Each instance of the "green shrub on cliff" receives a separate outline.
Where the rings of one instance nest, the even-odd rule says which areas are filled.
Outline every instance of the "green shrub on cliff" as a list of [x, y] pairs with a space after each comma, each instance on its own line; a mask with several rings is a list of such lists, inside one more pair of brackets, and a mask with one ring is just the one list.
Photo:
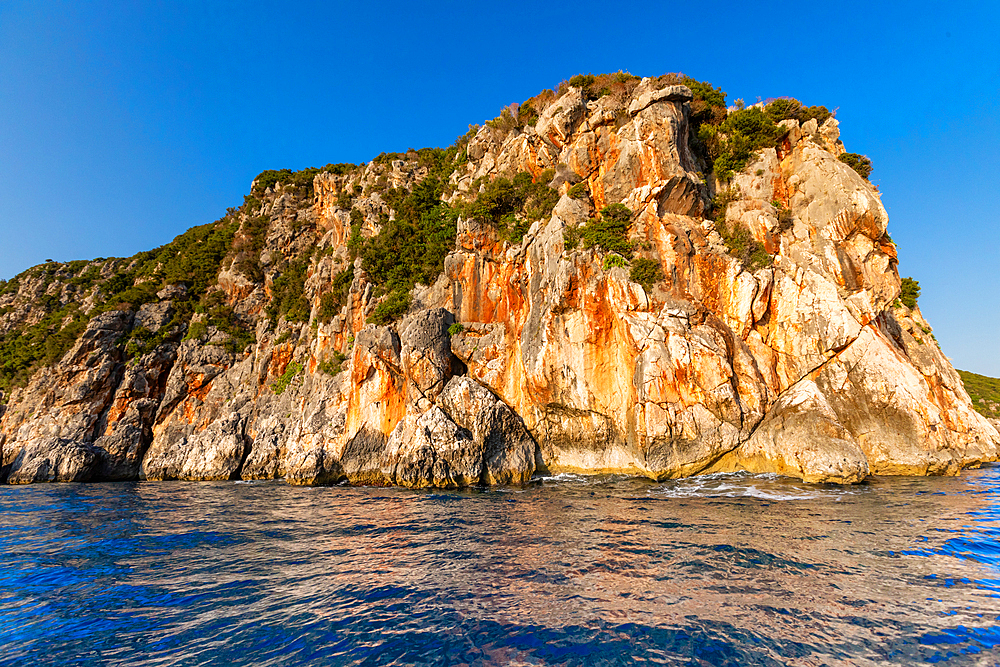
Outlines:
[[757, 106], [731, 112], [720, 125], [703, 124], [699, 130], [699, 138], [706, 147], [717, 178], [724, 182], [729, 180], [735, 172], [743, 170], [756, 152], [764, 148], [774, 147], [782, 132], [773, 119]]
[[532, 222], [549, 216], [559, 197], [558, 192], [547, 185], [554, 176], [554, 170], [547, 170], [534, 177], [528, 172], [520, 172], [511, 179], [504, 177], [499, 177], [482, 185], [482, 189], [475, 200], [461, 207], [462, 215], [493, 224], [507, 240], [514, 244], [519, 243]]
[[189, 325], [187, 332], [184, 337], [184, 340], [199, 340], [207, 334], [207, 325], [201, 321], [193, 322]]
[[40, 367], [57, 363], [73, 345], [86, 326], [88, 319], [75, 304], [69, 304], [52, 310], [38, 322], [19, 331], [12, 331], [0, 337], [0, 391], [9, 392], [13, 387], [26, 385], [34, 371]]
[[379, 303], [371, 315], [367, 318], [367, 322], [379, 325], [386, 325], [403, 316], [409, 308], [411, 301], [411, 296], [406, 288], [397, 288], [388, 294], [385, 300]]
[[317, 365], [317, 369], [329, 375], [334, 376], [341, 372], [344, 363], [347, 359], [347, 356], [338, 350], [333, 350], [331, 353], [331, 358], [322, 361]]
[[363, 267], [372, 282], [384, 292], [400, 290], [407, 292], [417, 283], [431, 284], [443, 269], [444, 258], [454, 245], [458, 213], [439, 199], [443, 187], [439, 178], [427, 177], [415, 186], [412, 193], [402, 195], [394, 204], [396, 215], [392, 220], [386, 219], [378, 236], [363, 241], [360, 253]]
[[323, 293], [320, 299], [320, 306], [318, 315], [320, 320], [325, 323], [330, 322], [340, 311], [341, 306], [335, 293], [331, 292]]
[[331, 293], [337, 306], [342, 306], [346, 304], [350, 288], [353, 282], [354, 274], [353, 268], [349, 266], [334, 276], [331, 282]]
[[860, 175], [867, 180], [873, 170], [872, 161], [866, 156], [855, 153], [845, 153], [840, 155], [838, 159], [852, 168]]
[[592, 219], [585, 225], [579, 228], [579, 236], [586, 248], [596, 248], [609, 253], [617, 253], [625, 258], [631, 258], [633, 251], [633, 245], [628, 239], [628, 229], [632, 211], [622, 204], [613, 204], [603, 208], [598, 218]]
[[706, 173], [713, 172], [721, 182], [728, 181], [734, 173], [742, 170], [760, 149], [773, 147], [783, 134], [777, 124], [784, 119], [794, 119], [802, 123], [814, 118], [821, 124], [833, 114], [824, 106], [805, 107], [797, 100], [790, 98], [780, 98], [772, 101], [762, 109], [758, 106], [745, 107], [737, 100], [737, 107], [731, 112], [726, 108], [726, 93], [710, 84], [680, 75], [665, 75], [659, 79], [669, 84], [683, 84], [692, 91], [689, 144], [693, 152], [704, 165]]
[[[102, 280], [100, 267], [108, 267], [107, 263], [52, 263], [25, 271], [22, 277], [38, 271], [46, 286], [54, 282], [58, 271], [75, 271], [76, 275], [67, 276], [64, 281], [80, 289], [96, 288], [96, 305], [85, 314], [76, 303], [62, 304], [57, 296], [46, 294], [32, 305], [44, 312], [41, 320], [32, 325], [9, 331], [0, 337], [0, 390], [8, 391], [15, 386], [24, 386], [38, 368], [56, 363], [72, 348], [92, 317], [111, 310], [135, 310], [144, 304], [158, 300], [156, 293], [167, 285], [181, 283], [187, 287], [186, 297], [174, 299], [175, 319], [152, 336], [138, 329], [123, 339], [127, 354], [142, 354], [173, 336], [180, 336], [186, 324], [194, 310], [194, 304], [216, 279], [223, 260], [229, 251], [238, 225], [231, 215], [217, 221], [190, 229], [165, 245], [123, 260], [107, 260], [116, 263], [119, 270]], [[17, 285], [20, 278], [14, 278], [6, 286]]]
[[308, 321], [310, 314], [310, 305], [305, 295], [305, 282], [307, 275], [310, 252], [303, 257], [288, 263], [280, 275], [272, 283], [272, 299], [265, 310], [274, 327], [282, 316], [289, 322], [301, 322]]
[[394, 212], [394, 218], [382, 217], [381, 232], [368, 240], [361, 236], [362, 218], [360, 212], [351, 214], [351, 237], [347, 245], [353, 256], [359, 256], [368, 278], [376, 287], [376, 295], [389, 295], [369, 317], [368, 322], [385, 324], [404, 314], [409, 306], [409, 292], [418, 283], [431, 284], [443, 270], [444, 258], [454, 246], [459, 212], [441, 200], [447, 178], [453, 169], [459, 154], [459, 147], [453, 146], [448, 149], [423, 149], [406, 153], [408, 158], [416, 160], [428, 170], [428, 175], [413, 186], [412, 190], [388, 189], [382, 195]]
[[590, 195], [589, 190], [589, 185], [585, 180], [572, 186], [567, 193], [571, 198], [578, 199], [589, 199]]
[[820, 126], [833, 114], [824, 106], [818, 106], [804, 107], [796, 98], [777, 98], [765, 105], [765, 113], [776, 123], [790, 118], [804, 123], [811, 119], [815, 119]]
[[910, 277], [906, 277], [901, 280], [900, 300], [907, 308], [914, 309], [917, 305], [917, 301], [920, 295], [921, 290], [918, 282]]
[[628, 259], [616, 253], [610, 253], [605, 256], [602, 265], [602, 270], [607, 271], [613, 268], [628, 268], [630, 263]]
[[281, 395], [288, 387], [292, 381], [297, 376], [303, 371], [304, 367], [301, 363], [295, 362], [290, 362], [281, 376], [275, 380], [271, 387], [274, 394]]
[[630, 276], [630, 280], [643, 286], [646, 291], [651, 290], [654, 284], [665, 279], [662, 269], [659, 262], [655, 260], [644, 258], [637, 258], [632, 261]]

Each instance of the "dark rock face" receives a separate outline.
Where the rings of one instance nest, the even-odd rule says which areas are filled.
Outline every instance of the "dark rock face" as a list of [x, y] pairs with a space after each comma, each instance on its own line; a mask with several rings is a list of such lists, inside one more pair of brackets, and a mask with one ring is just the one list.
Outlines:
[[[493, 123], [479, 129], [445, 179], [448, 203], [471, 202], [491, 179], [545, 175], [558, 203], [539, 219], [459, 219], [440, 274], [400, 299], [357, 251], [358, 239], [373, 239], [398, 219], [398, 195], [409, 193], [430, 172], [418, 154], [315, 177], [311, 185], [276, 182], [226, 218], [232, 242], [208, 288], [187, 281], [142, 288], [159, 269], [137, 272], [128, 260], [103, 260], [74, 276], [39, 271], [26, 275], [15, 290], [0, 289], [0, 336], [49, 316], [53, 305], [71, 304], [93, 317], [63, 357], [0, 398], [0, 481], [285, 479], [289, 484], [393, 484], [417, 488], [526, 483], [536, 471], [623, 472], [658, 479], [727, 470], [777, 472], [816, 482], [853, 483], [871, 474], [949, 474], [999, 457], [1000, 432], [974, 410], [959, 377], [933, 341], [919, 310], [900, 306], [895, 247], [886, 234], [887, 215], [876, 188], [836, 158], [844, 151], [836, 121], [784, 121], [781, 145], [760, 151], [730, 183], [735, 194], [723, 216], [728, 229], [744, 229], [768, 258], [758, 269], [733, 254], [705, 207], [724, 184], [707, 181], [689, 143], [692, 92], [660, 79], [643, 79], [625, 91], [593, 100], [573, 86], [539, 104], [534, 125]], [[631, 260], [573, 241], [610, 204], [623, 204], [630, 214], [624, 238], [634, 250]], [[386, 304], [408, 311], [389, 325], [369, 324]], [[130, 294], [134, 307], [101, 300]], [[131, 277], [133, 284], [109, 288], [110, 278]], [[643, 260], [647, 275], [633, 274]]]

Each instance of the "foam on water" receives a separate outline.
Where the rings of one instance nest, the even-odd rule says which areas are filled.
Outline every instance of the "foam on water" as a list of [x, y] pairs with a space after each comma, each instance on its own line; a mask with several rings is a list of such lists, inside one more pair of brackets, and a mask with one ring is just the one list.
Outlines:
[[804, 484], [772, 474], [726, 473], [715, 473], [683, 479], [668, 481], [649, 491], [651, 495], [677, 498], [688, 497], [722, 497], [735, 498], [744, 497], [775, 501], [792, 501], [813, 500], [838, 501], [847, 496], [859, 493], [856, 489], [849, 487]]

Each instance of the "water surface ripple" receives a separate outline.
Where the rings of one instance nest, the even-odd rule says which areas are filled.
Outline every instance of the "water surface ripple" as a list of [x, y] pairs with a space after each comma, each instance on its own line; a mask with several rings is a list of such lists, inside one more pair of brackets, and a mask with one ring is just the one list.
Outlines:
[[1000, 658], [1000, 466], [949, 478], [882, 478], [852, 488], [809, 486], [769, 476], [719, 475], [657, 484], [630, 478], [556, 476], [525, 488], [444, 493], [375, 488], [300, 488], [274, 482], [67, 484], [0, 488], [0, 665], [631, 665], [867, 665], [900, 664], [994, 665]]

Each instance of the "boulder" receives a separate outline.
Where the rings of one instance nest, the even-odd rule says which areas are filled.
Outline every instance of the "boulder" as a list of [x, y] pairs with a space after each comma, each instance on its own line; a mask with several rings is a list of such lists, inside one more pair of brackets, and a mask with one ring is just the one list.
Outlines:
[[870, 474], [866, 456], [849, 431], [840, 423], [839, 418], [813, 380], [804, 380], [790, 388], [782, 395], [748, 441], [741, 445], [737, 453], [738, 462], [730, 460], [716, 469], [739, 469], [754, 472], [774, 472], [800, 478], [807, 482], [857, 483], [862, 481]]
[[144, 304], [140, 307], [135, 316], [135, 327], [141, 327], [152, 332], [157, 332], [160, 328], [169, 323], [174, 314], [174, 310], [170, 301], [161, 301], [157, 302]]
[[481, 454], [482, 468], [478, 479], [485, 484], [523, 484], [528, 482], [535, 471], [537, 446], [521, 419], [512, 410], [485, 387], [467, 376], [456, 376], [448, 382], [438, 402], [456, 424], [470, 434], [475, 447]]
[[401, 328], [400, 340], [401, 346], [401, 364], [407, 380], [407, 399], [412, 403], [424, 397], [431, 401], [435, 400], [453, 374], [454, 360], [450, 347], [449, 327], [455, 322], [454, 316], [442, 307], [420, 311], [406, 321]]
[[244, 433], [244, 417], [238, 413], [228, 413], [205, 428], [176, 438], [162, 438], [154, 441], [142, 463], [139, 474], [141, 479], [156, 480], [222, 480], [239, 479], [239, 473], [249, 449]]
[[483, 482], [483, 446], [475, 441], [469, 431], [458, 426], [437, 406], [433, 406], [423, 413], [409, 412], [392, 433], [385, 448], [383, 456], [382, 471], [385, 479], [395, 484], [412, 488], [434, 487], [441, 488], [454, 488], [471, 486]]
[[90, 444], [62, 438], [41, 438], [24, 444], [10, 466], [7, 478], [8, 484], [24, 484], [42, 482], [86, 482], [93, 478], [100, 459], [100, 452]]
[[552, 145], [560, 148], [565, 145], [568, 139], [579, 124], [583, 119], [586, 112], [586, 105], [581, 89], [570, 87], [568, 91], [555, 102], [543, 111], [535, 125], [535, 130], [537, 134]]

